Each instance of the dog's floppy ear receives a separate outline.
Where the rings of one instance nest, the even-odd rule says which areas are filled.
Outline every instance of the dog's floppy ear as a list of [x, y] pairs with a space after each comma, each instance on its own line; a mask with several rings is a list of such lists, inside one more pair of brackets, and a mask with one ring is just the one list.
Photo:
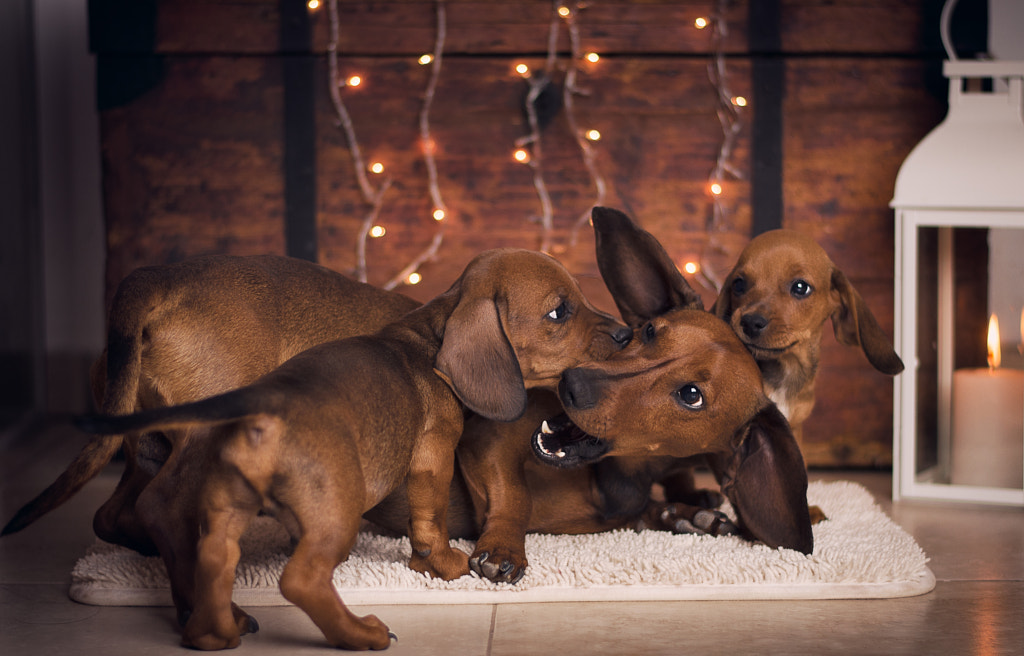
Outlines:
[[684, 279], [662, 246], [652, 235], [641, 228], [622, 212], [611, 208], [595, 207], [592, 211], [592, 220], [595, 232], [597, 261], [602, 277], [618, 308], [622, 319], [629, 325], [636, 326], [676, 308], [704, 309], [701, 298]]
[[728, 323], [733, 312], [732, 301], [732, 287], [735, 276], [735, 268], [724, 281], [720, 292], [711, 311], [719, 318]]
[[446, 322], [443, 341], [435, 363], [435, 369], [449, 385], [461, 401], [472, 411], [486, 418], [499, 421], [511, 421], [519, 418], [525, 411], [527, 397], [524, 382], [517, 357], [506, 335], [497, 302], [494, 298], [477, 298], [461, 300]]
[[849, 346], [859, 346], [876, 369], [889, 375], [895, 375], [903, 371], [904, 365], [885, 334], [859, 294], [842, 271], [835, 269], [831, 277], [832, 288], [838, 293], [840, 300], [839, 306], [831, 316], [835, 337], [842, 344]]
[[798, 446], [787, 421], [774, 404], [768, 403], [742, 430], [746, 433], [732, 455], [709, 457], [722, 485], [722, 491], [730, 500], [744, 529], [753, 538], [761, 541], [773, 548], [783, 547], [809, 554], [813, 551], [813, 535], [806, 494], [808, 482], [805, 465]]

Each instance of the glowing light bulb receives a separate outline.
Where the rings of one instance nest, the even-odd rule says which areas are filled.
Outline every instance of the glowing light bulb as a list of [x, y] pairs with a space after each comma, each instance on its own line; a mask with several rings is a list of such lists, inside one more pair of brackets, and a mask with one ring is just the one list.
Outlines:
[[708, 20], [704, 17], [698, 17], [694, 22], [695, 27], [698, 29], [705, 29], [708, 25]]
[[375, 225], [369, 230], [369, 235], [374, 238], [378, 238], [382, 237], [386, 234], [386, 230], [383, 226]]
[[723, 189], [720, 183], [715, 182], [710, 185], [710, 190], [712, 194], [717, 196], [722, 193]]
[[407, 283], [411, 285], [415, 285], [422, 281], [422, 277], [419, 273], [413, 272], [406, 279]]
[[523, 149], [516, 149], [513, 153], [513, 157], [517, 162], [524, 163], [529, 163], [530, 159], [530, 154], [527, 150]]
[[320, 6], [319, 0], [310, 0], [306, 3], [309, 10], [313, 11], [317, 10]]
[[345, 82], [346, 85], [352, 87], [358, 87], [362, 82], [361, 77], [357, 75], [353, 75], [348, 78]]
[[372, 173], [379, 174], [384, 171], [384, 165], [380, 162], [374, 162], [370, 165], [369, 169]]
[[433, 55], [429, 54], [425, 54], [418, 58], [418, 64], [425, 65], [430, 64], [433, 60]]
[[600, 59], [600, 55], [595, 52], [590, 52], [585, 55], [586, 60], [592, 63], [597, 63]]
[[697, 262], [691, 261], [687, 261], [684, 265], [683, 270], [688, 274], [693, 275], [699, 271], [699, 266]]
[[747, 106], [747, 99], [742, 96], [736, 96], [731, 99], [731, 101], [734, 105], [739, 107], [743, 107]]
[[585, 135], [588, 140], [593, 141], [597, 141], [601, 139], [601, 133], [595, 129], [591, 129], [586, 131]]
[[528, 66], [522, 63], [515, 66], [515, 71], [521, 76], [526, 77], [530, 74], [530, 70]]
[[439, 208], [434, 210], [432, 216], [434, 220], [439, 222], [444, 220], [446, 216], [445, 210]]
[[556, 12], [563, 18], [567, 18], [571, 14], [571, 10], [567, 7], [561, 5]]

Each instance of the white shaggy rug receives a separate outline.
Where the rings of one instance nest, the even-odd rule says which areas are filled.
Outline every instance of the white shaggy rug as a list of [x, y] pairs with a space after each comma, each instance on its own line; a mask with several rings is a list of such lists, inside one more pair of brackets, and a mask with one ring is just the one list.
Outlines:
[[[528, 572], [517, 585], [495, 584], [474, 575], [448, 582], [428, 578], [407, 568], [410, 551], [409, 540], [362, 533], [349, 559], [335, 570], [334, 583], [347, 605], [408, 604], [516, 603], [520, 602], [751, 599], [834, 599], [898, 597], [925, 594], [936, 585], [925, 554], [911, 537], [884, 514], [864, 487], [850, 482], [814, 483], [808, 489], [808, 503], [821, 507], [829, 519], [814, 527], [815, 552], [809, 556], [787, 549], [773, 549], [734, 537], [675, 535], [666, 532], [625, 530], [582, 536], [531, 535], [527, 537]], [[143, 557], [132, 551], [98, 541], [73, 567], [70, 597], [78, 602], [96, 605], [171, 605], [170, 592], [161, 559]], [[287, 605], [276, 585], [287, 556], [288, 538], [273, 519], [259, 518], [242, 541], [243, 556], [236, 573], [234, 601], [242, 606]], [[472, 542], [459, 540], [454, 543], [468, 553], [472, 551]], [[734, 517], [728, 506], [722, 510]]]

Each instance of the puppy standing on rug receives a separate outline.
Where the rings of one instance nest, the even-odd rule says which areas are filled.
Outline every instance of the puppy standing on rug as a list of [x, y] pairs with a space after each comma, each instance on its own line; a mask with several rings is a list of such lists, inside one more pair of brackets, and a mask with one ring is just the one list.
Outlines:
[[802, 425], [812, 411], [815, 399], [814, 384], [819, 364], [821, 336], [825, 321], [831, 319], [836, 340], [841, 344], [860, 347], [875, 368], [885, 374], [895, 375], [903, 371], [904, 365], [861, 296], [819, 245], [808, 236], [789, 230], [773, 230], [755, 237], [747, 246], [725, 281], [712, 311], [730, 325], [754, 357], [762, 373], [766, 392], [787, 418], [798, 443], [802, 446]]
[[[210, 437], [192, 442], [209, 457], [191, 459], [207, 463], [200, 498], [201, 532], [192, 591], [187, 567], [169, 571], [178, 614], [186, 617], [184, 643], [208, 650], [237, 646], [241, 634], [255, 627], [253, 620], [230, 602], [239, 538], [259, 511], [275, 514], [297, 542], [279, 584], [284, 597], [308, 613], [332, 645], [355, 649], [384, 649], [391, 643], [387, 627], [375, 617], [358, 618], [347, 610], [330, 583], [332, 571], [347, 555], [357, 535], [361, 515], [405, 481], [410, 505], [411, 567], [447, 579], [468, 573], [467, 555], [449, 547], [446, 514], [455, 448], [463, 427], [463, 405], [482, 416], [504, 421], [515, 419], [525, 411], [527, 388], [550, 383], [564, 369], [582, 361], [579, 343], [602, 342], [605, 356], [621, 347], [615, 322], [584, 304], [575, 281], [554, 259], [529, 251], [498, 250], [477, 257], [450, 290], [371, 337], [357, 337], [317, 346], [296, 356], [249, 386], [205, 401], [127, 416], [92, 418], [83, 426], [91, 432], [122, 432], [197, 425], [210, 426]], [[603, 340], [595, 335], [594, 325], [607, 325]], [[188, 554], [162, 553], [168, 563]]]

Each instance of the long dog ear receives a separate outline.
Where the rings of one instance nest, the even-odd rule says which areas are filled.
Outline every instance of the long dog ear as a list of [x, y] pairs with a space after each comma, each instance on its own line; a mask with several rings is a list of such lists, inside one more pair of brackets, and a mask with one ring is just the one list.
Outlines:
[[722, 284], [722, 288], [711, 311], [719, 318], [729, 323], [733, 312], [732, 299], [732, 287], [735, 274], [735, 268], [728, 276]]
[[500, 421], [514, 421], [525, 412], [527, 395], [518, 360], [503, 327], [497, 302], [491, 298], [473, 298], [459, 303], [446, 322], [444, 338], [435, 363], [435, 369], [449, 385], [461, 401], [474, 412], [489, 419]]
[[602, 277], [616, 304], [624, 321], [629, 325], [636, 326], [674, 309], [681, 308], [703, 309], [702, 299], [684, 279], [660, 243], [649, 233], [643, 230], [622, 212], [611, 208], [595, 207], [592, 211], [592, 220], [595, 232], [597, 261]]
[[737, 449], [730, 456], [709, 458], [722, 484], [722, 490], [732, 504], [744, 529], [754, 538], [773, 548], [783, 547], [809, 554], [813, 551], [813, 535], [806, 494], [808, 482], [805, 466], [798, 446], [787, 421], [774, 404], [769, 403], [743, 429], [746, 433]]
[[896, 375], [903, 371], [905, 365], [895, 352], [892, 344], [859, 294], [842, 271], [837, 269], [832, 272], [831, 282], [833, 289], [837, 291], [840, 299], [840, 305], [831, 317], [835, 337], [841, 344], [860, 347], [871, 364], [878, 370], [889, 375]]

